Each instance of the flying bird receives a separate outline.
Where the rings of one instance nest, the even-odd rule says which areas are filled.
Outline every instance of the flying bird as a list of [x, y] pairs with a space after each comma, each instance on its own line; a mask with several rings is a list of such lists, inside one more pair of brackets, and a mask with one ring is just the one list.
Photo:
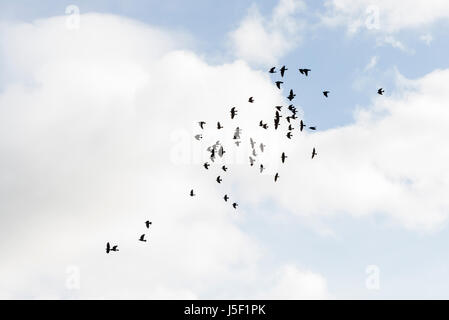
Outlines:
[[193, 188], [190, 192], [190, 196], [192, 197], [196, 195], [195, 194]]
[[280, 124], [279, 119], [276, 119], [274, 120], [275, 130], [277, 130]]
[[290, 131], [294, 130], [294, 129], [290, 123], [288, 129]]
[[255, 161], [251, 156], [249, 158], [250, 162], [250, 166], [253, 166]]
[[254, 102], [254, 98], [252, 97], [250, 97], [248, 101], [249, 103], [253, 103]]
[[225, 201], [227, 202], [229, 198], [228, 195], [225, 195], [224, 198]]
[[300, 73], [306, 75], [304, 76], [308, 76], [308, 73], [312, 70], [308, 69], [299, 69], [299, 71]]
[[224, 153], [226, 153], [226, 150], [225, 152], [223, 146], [221, 146], [218, 152], [218, 155], [221, 157], [223, 157]]
[[289, 131], [286, 136], [289, 138], [287, 139], [291, 139], [292, 135], [293, 136], [291, 132]]
[[237, 203], [233, 203], [232, 205], [234, 209], [236, 209], [238, 205]]
[[207, 123], [203, 121], [200, 121], [199, 124], [202, 130], [203, 128], [204, 130], [204, 125]]
[[235, 141], [235, 143], [238, 147], [240, 145], [241, 141]]
[[281, 111], [282, 107], [283, 106], [276, 106], [275, 108], [279, 111]]
[[225, 173], [226, 172], [228, 168], [224, 165], [223, 164], [222, 169]]
[[148, 241], [145, 239], [143, 238], [145, 238], [145, 234], [142, 234], [139, 239], [139, 241], [146, 242]]
[[217, 129], [219, 130], [223, 128], [223, 126], [219, 123], [221, 122], [217, 122]]
[[197, 134], [196, 136], [195, 134], [195, 139], [199, 141], [200, 140], [202, 139], [202, 135], [201, 134]]
[[281, 89], [281, 84], [283, 84], [283, 82], [281, 81], [277, 81], [275, 82], [277, 87], [279, 88], [277, 89]]
[[312, 156], [312, 160], [317, 154], [315, 148], [313, 148]]
[[264, 167], [262, 163], [260, 166], [260, 173], [262, 173], [264, 169]]
[[151, 222], [147, 220], [145, 223], [147, 230], [149, 228], [152, 223], [153, 222]]
[[272, 67], [269, 71], [269, 73], [276, 73], [275, 68], [276, 67]]
[[254, 148], [252, 154], [254, 157], [257, 157], [256, 151]]
[[285, 163], [286, 158], [289, 158], [285, 155], [284, 151], [281, 156], [282, 163]]
[[262, 142], [260, 145], [260, 148], [261, 152], [264, 152], [265, 146]]
[[206, 163], [203, 164], [205, 165], [203, 165], [206, 170], [208, 170], [210, 165], [207, 161]]
[[281, 73], [281, 77], [283, 77], [286, 70], [289, 70], [284, 66], [280, 69]]
[[327, 98], [329, 93], [331, 92], [329, 91], [323, 91], [323, 95]]
[[255, 142], [251, 137], [250, 140], [251, 148], [254, 149], [255, 147]]
[[305, 126], [305, 125], [301, 119], [300, 124], [300, 131], [304, 131], [303, 130]]
[[296, 95], [297, 94], [294, 94], [292, 89], [291, 88], [289, 96], [287, 97], [290, 101], [293, 100]]
[[235, 119], [233, 118], [237, 115], [237, 111], [235, 107], [231, 108], [231, 112], [230, 110], [231, 115], [231, 119]]
[[241, 129], [238, 127], [237, 127], [234, 134], [234, 139], [240, 139], [240, 137]]
[[222, 181], [221, 177], [219, 175], [216, 180], [218, 183], [221, 183]]
[[274, 180], [276, 183], [279, 178], [280, 177], [278, 173], [276, 173], [274, 179]]
[[316, 128], [315, 126], [310, 126], [309, 128], [310, 130], [314, 130], [315, 132]]
[[381, 89], [378, 89], [377, 93], [380, 95], [383, 95], [384, 91], [385, 92], [383, 88], [379, 88]]
[[118, 247], [117, 245], [114, 245], [111, 249], [111, 246], [109, 242], [107, 242], [106, 249], [106, 253], [109, 254], [110, 252], [111, 251], [116, 252], [120, 251], [118, 249]]

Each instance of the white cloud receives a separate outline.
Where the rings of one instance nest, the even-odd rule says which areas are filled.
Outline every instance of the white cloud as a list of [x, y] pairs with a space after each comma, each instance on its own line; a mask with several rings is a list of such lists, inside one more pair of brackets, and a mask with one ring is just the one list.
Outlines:
[[368, 64], [366, 65], [364, 70], [367, 71], [372, 69], [376, 66], [378, 61], [378, 57], [376, 56], [372, 56]]
[[402, 42], [398, 40], [394, 37], [390, 35], [388, 35], [384, 37], [379, 37], [376, 42], [377, 42], [377, 46], [390, 45], [394, 48], [398, 49], [404, 52], [412, 54], [414, 53], [414, 51], [405, 46]]
[[271, 19], [267, 19], [260, 14], [257, 6], [253, 5], [246, 16], [236, 30], [232, 31], [229, 35], [231, 49], [234, 55], [251, 63], [260, 64], [265, 66], [277, 64], [279, 58], [283, 56], [297, 46], [301, 40], [299, 33], [302, 25], [295, 16], [299, 11], [304, 10], [305, 5], [302, 1], [296, 0], [280, 0], [277, 6], [274, 8]]
[[[442, 0], [433, 0], [425, 1], [417, 0], [399, 1], [379, 0], [375, 1], [369, 0], [330, 0], [326, 2], [327, 12], [324, 16], [323, 21], [328, 24], [346, 24], [351, 32], [356, 32], [362, 28], [389, 33], [396, 32], [405, 29], [415, 29], [427, 27], [437, 22], [449, 19], [449, 2]], [[372, 22], [378, 20], [378, 25]]]
[[280, 300], [288, 299], [292, 300], [305, 299], [328, 299], [333, 298], [328, 294], [327, 284], [325, 278], [318, 274], [308, 271], [302, 271], [292, 265], [286, 265], [279, 270], [276, 274], [276, 283], [270, 291], [261, 296], [262, 298], [271, 299], [282, 299]]
[[433, 36], [429, 33], [425, 34], [420, 36], [420, 40], [424, 42], [427, 46], [431, 46], [429, 45], [431, 44], [433, 40]]
[[[267, 75], [253, 70], [242, 62], [211, 67], [193, 53], [182, 49], [183, 37], [114, 16], [89, 14], [81, 16], [81, 27], [76, 30], [66, 29], [64, 17], [41, 20], [31, 24], [3, 25], [0, 38], [8, 71], [15, 81], [6, 83], [0, 97], [0, 177], [0, 210], [2, 217], [0, 244], [3, 258], [0, 263], [0, 296], [22, 298], [199, 298], [234, 297], [239, 295], [256, 296], [268, 270], [258, 267], [265, 249], [237, 226], [245, 217], [245, 209], [235, 211], [221, 199], [226, 191], [239, 202], [238, 193], [228, 191], [232, 188], [225, 176], [222, 188], [216, 185], [214, 172], [205, 172], [197, 158], [198, 145], [192, 137], [198, 131], [197, 120], [206, 120], [210, 126], [217, 117], [226, 118], [231, 105], [245, 105], [249, 95], [257, 96], [255, 105], [240, 108], [238, 123], [249, 123], [257, 109], [261, 117], [271, 116], [273, 105], [282, 102], [281, 93], [273, 85]], [[73, 265], [80, 270], [80, 291], [71, 291], [66, 289], [67, 267]], [[153, 221], [148, 244], [138, 243], [137, 238], [146, 231], [143, 222], [148, 218]], [[119, 254], [105, 255], [104, 248], [106, 241], [119, 244]], [[307, 290], [324, 292], [320, 277], [315, 290], [306, 280]], [[192, 199], [187, 194], [193, 187], [198, 196]], [[223, 121], [227, 131], [231, 129], [230, 119]], [[280, 262], [273, 270], [283, 269]], [[275, 15], [282, 16], [282, 10]]]
[[[271, 197], [280, 202], [283, 208], [302, 216], [333, 216], [339, 214], [347, 214], [357, 217], [372, 215], [387, 217], [387, 221], [413, 230], [428, 231], [441, 228], [447, 220], [449, 212], [449, 201], [446, 195], [449, 189], [449, 150], [443, 147], [449, 137], [449, 110], [446, 105], [449, 98], [449, 70], [437, 70], [418, 80], [406, 80], [398, 78], [398, 92], [391, 92], [387, 87], [385, 96], [377, 96], [373, 88], [373, 93], [376, 97], [372, 106], [359, 110], [354, 124], [321, 132], [311, 135], [300, 135], [287, 152], [289, 159], [280, 172], [283, 181], [274, 189], [267, 184], [259, 184], [259, 197]], [[311, 151], [315, 146], [319, 155], [316, 159], [310, 160]], [[261, 190], [266, 194], [260, 195]], [[257, 202], [257, 196], [253, 200]]]

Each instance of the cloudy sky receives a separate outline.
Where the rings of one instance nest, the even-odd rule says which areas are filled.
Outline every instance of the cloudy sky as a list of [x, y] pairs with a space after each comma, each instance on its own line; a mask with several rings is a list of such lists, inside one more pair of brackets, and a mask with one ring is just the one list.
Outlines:
[[[442, 0], [419, 1], [351, 0], [198, 1], [21, 1], [0, 2], [0, 275], [0, 297], [33, 299], [170, 298], [214, 299], [227, 298], [314, 299], [449, 298], [449, 147], [449, 47], [449, 2]], [[318, 126], [318, 132], [295, 132], [292, 140], [285, 139], [285, 125], [277, 132], [258, 129], [259, 120], [271, 121], [275, 105], [289, 105], [286, 97], [291, 87], [297, 94], [294, 102], [306, 124]], [[227, 147], [226, 162], [230, 171], [224, 175], [217, 167], [204, 171], [205, 148], [219, 139]], [[267, 151], [258, 159], [268, 166], [265, 175], [247, 165], [248, 137], [267, 144]], [[283, 90], [277, 90], [268, 68], [287, 65]], [[243, 127], [242, 145], [236, 152], [231, 140], [234, 127]], [[136, 241], [151, 219], [148, 244]], [[226, 192], [240, 205], [236, 211], [221, 199]], [[119, 253], [105, 255], [105, 243], [119, 244]], [[299, 66], [313, 69], [307, 78], [298, 73]], [[235, 105], [240, 113], [231, 122], [229, 109]], [[286, 165], [278, 162], [282, 150], [289, 155]], [[209, 124], [203, 132], [196, 123], [201, 119]], [[218, 133], [213, 127], [220, 120], [225, 128]], [[312, 147], [317, 147], [318, 157], [310, 160]], [[279, 172], [281, 179], [274, 185], [272, 173]], [[205, 138], [199, 142], [192, 137], [200, 132]], [[220, 186], [214, 180], [219, 173], [224, 179]], [[379, 87], [385, 88], [385, 96], [376, 95]], [[328, 100], [320, 93], [326, 89], [331, 92]], [[247, 104], [248, 96], [255, 96], [255, 104]], [[192, 187], [198, 196], [188, 197]]]

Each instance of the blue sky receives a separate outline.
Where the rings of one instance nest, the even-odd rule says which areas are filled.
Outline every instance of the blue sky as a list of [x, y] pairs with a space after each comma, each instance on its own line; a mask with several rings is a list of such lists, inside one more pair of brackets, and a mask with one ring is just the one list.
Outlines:
[[[326, 278], [328, 291], [335, 298], [447, 298], [449, 285], [449, 255], [447, 249], [449, 236], [445, 222], [430, 231], [405, 227], [392, 221], [385, 212], [358, 216], [350, 210], [317, 217], [294, 215], [295, 207], [286, 208], [274, 199], [262, 199], [259, 206], [241, 204], [248, 214], [234, 224], [246, 235], [255, 239], [266, 250], [259, 267], [269, 273], [281, 263], [290, 264], [321, 274]], [[302, 108], [306, 122], [315, 124], [321, 132], [354, 125], [354, 112], [359, 108], [370, 109], [378, 98], [376, 92], [379, 87], [385, 88], [387, 97], [399, 97], [397, 81], [398, 73], [408, 79], [419, 79], [438, 69], [444, 70], [449, 68], [447, 39], [449, 35], [448, 18], [440, 18], [410, 27], [398, 24], [393, 32], [382, 28], [382, 17], [389, 14], [381, 11], [381, 27], [379, 31], [361, 29], [351, 35], [345, 22], [330, 27], [321, 21], [319, 15], [330, 12], [323, 2], [306, 1], [306, 9], [301, 9], [292, 17], [305, 25], [298, 31], [299, 39], [296, 46], [282, 55], [277, 64], [290, 67], [284, 81], [298, 94], [297, 101]], [[1, 1], [0, 6], [0, 21], [7, 23], [30, 22], [55, 16], [64, 16], [65, 7], [70, 4], [78, 5], [81, 13], [106, 13], [134, 19], [158, 29], [180, 31], [191, 36], [190, 50], [212, 66], [232, 63], [239, 58], [229, 47], [229, 34], [238, 28], [255, 2], [251, 1], [201, 1], [74, 1], [70, 2], [48, 1]], [[377, 265], [380, 269], [380, 290], [368, 290], [365, 286], [366, 275], [365, 269], [368, 265]], [[279, 1], [259, 1], [256, 6], [261, 16], [268, 20]], [[386, 37], [392, 37], [406, 46], [405, 51], [388, 44], [378, 45]], [[267, 65], [247, 60], [247, 64], [255, 71], [267, 71]], [[298, 67], [309, 67], [312, 71], [308, 78], [298, 76]], [[432, 41], [427, 45], [420, 37], [431, 33]], [[215, 294], [219, 289], [212, 287], [202, 294]], [[321, 93], [325, 89], [331, 91], [329, 99], [325, 99]], [[374, 56], [378, 60], [368, 71], [367, 66]], [[9, 80], [2, 76], [2, 89], [6, 88]], [[370, 185], [359, 185], [359, 189], [369, 189]], [[316, 195], [316, 202], [321, 202], [321, 195]], [[447, 213], [447, 208], [442, 208], [443, 215]], [[322, 230], [332, 230], [330, 235]]]

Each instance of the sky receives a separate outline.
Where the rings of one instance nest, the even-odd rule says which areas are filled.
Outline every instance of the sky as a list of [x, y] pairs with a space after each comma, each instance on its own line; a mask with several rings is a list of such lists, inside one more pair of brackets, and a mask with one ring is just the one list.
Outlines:
[[[449, 5], [446, 1], [327, 0], [322, 2], [294, 0], [260, 1], [77, 1], [1, 1], [0, 6], [0, 247], [3, 257], [0, 262], [0, 297], [10, 299], [361, 299], [448, 299], [449, 291], [448, 219], [449, 215], [449, 152], [445, 145], [449, 136], [449, 67], [448, 63]], [[257, 126], [261, 118], [270, 121], [276, 105], [286, 105], [289, 88], [298, 94], [293, 101], [305, 123], [317, 126], [317, 132], [293, 130], [293, 140], [285, 139], [285, 129], [264, 132]], [[218, 166], [206, 172], [201, 165], [208, 159], [204, 149], [218, 140], [226, 144], [228, 173], [221, 172]], [[267, 150], [257, 158], [268, 167], [262, 175], [246, 163], [250, 137], [267, 145]], [[269, 68], [287, 65], [282, 91], [274, 86], [279, 74], [269, 75]], [[237, 125], [243, 129], [242, 146], [236, 149], [229, 138]], [[105, 243], [117, 243], [121, 251], [106, 255]], [[221, 199], [225, 193], [240, 205], [236, 211]], [[228, 117], [231, 105], [240, 110], [235, 121]], [[300, 75], [297, 68], [311, 68], [308, 78]], [[285, 164], [278, 163], [282, 150], [289, 155]], [[149, 231], [147, 243], [139, 243], [138, 237]], [[216, 120], [225, 125], [222, 131], [215, 130]], [[204, 131], [198, 127], [199, 120], [208, 122]], [[281, 179], [274, 185], [274, 172], [280, 172]], [[214, 180], [220, 174], [224, 181], [219, 186]], [[193, 138], [199, 132], [205, 137], [199, 142]], [[144, 223], [149, 218], [153, 223], [148, 231]], [[255, 104], [247, 104], [248, 96], [254, 96]], [[331, 91], [327, 99], [322, 96], [323, 89]], [[309, 158], [315, 146], [319, 156]], [[376, 93], [380, 87], [386, 90], [382, 97]], [[188, 196], [192, 188], [197, 196]]]

